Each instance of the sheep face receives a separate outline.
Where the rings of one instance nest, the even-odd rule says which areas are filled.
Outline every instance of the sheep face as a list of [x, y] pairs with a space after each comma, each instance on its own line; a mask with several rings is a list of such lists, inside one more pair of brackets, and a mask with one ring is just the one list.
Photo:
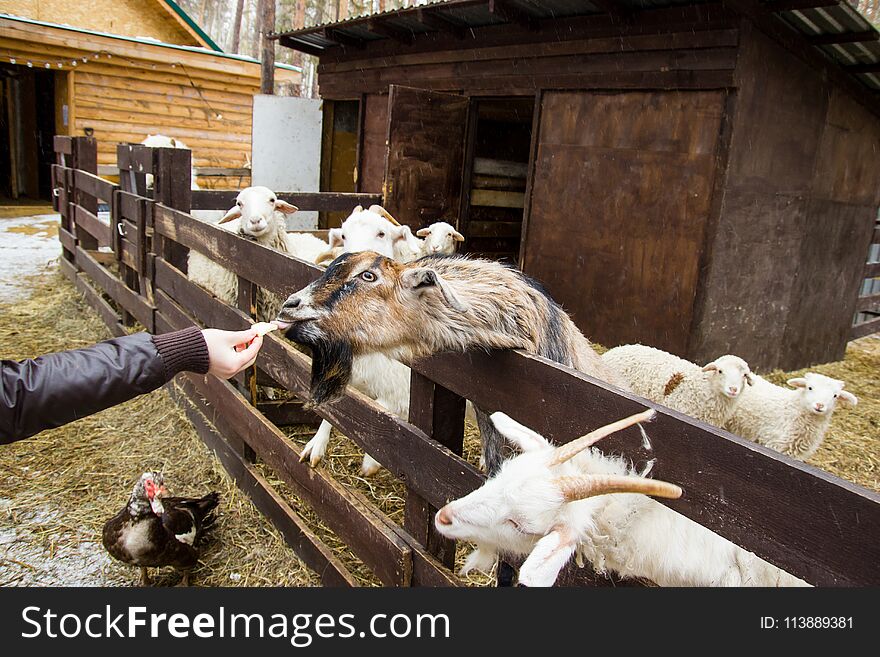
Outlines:
[[416, 235], [425, 239], [423, 249], [424, 255], [441, 254], [453, 255], [456, 250], [456, 243], [464, 241], [464, 237], [451, 225], [445, 222], [437, 222], [428, 227], [417, 231]]
[[754, 380], [748, 365], [743, 359], [730, 355], [720, 357], [704, 366], [703, 370], [706, 374], [707, 379], [715, 394], [722, 395], [732, 399], [738, 397], [747, 385], [753, 385]]
[[435, 516], [435, 526], [440, 533], [449, 538], [472, 541], [483, 551], [528, 556], [520, 571], [520, 583], [531, 586], [550, 586], [593, 524], [593, 518], [602, 504], [601, 495], [613, 493], [643, 493], [675, 498], [681, 496], [681, 489], [671, 484], [627, 475], [622, 465], [619, 473], [591, 474], [572, 460], [607, 435], [641, 421], [648, 421], [654, 414], [650, 410], [603, 427], [564, 446], [554, 447], [541, 436], [501, 413], [495, 413], [490, 417], [496, 429], [523, 453], [504, 463], [498, 472], [480, 488], [440, 509]]
[[800, 402], [807, 412], [818, 416], [829, 415], [833, 412], [838, 402], [854, 406], [858, 403], [858, 398], [850, 392], [844, 390], [845, 382], [816, 373], [808, 373], [803, 377], [790, 379], [787, 383], [798, 390]]
[[284, 231], [286, 228], [276, 212], [291, 214], [297, 211], [296, 207], [278, 198], [276, 194], [268, 188], [261, 186], [247, 187], [239, 193], [236, 200], [236, 205], [232, 207], [220, 221], [221, 224], [240, 218], [239, 231], [243, 236], [255, 239], [259, 239], [276, 231]]
[[[321, 277], [302, 290], [291, 295], [283, 305], [277, 320], [289, 339], [312, 348], [313, 354], [312, 381], [312, 399], [316, 405], [339, 397], [350, 376], [351, 354], [379, 352], [395, 357], [395, 348], [413, 341], [413, 327], [418, 326], [426, 305], [441, 303], [461, 313], [466, 309], [442, 278], [432, 269], [420, 266], [418, 262], [404, 264], [396, 262], [374, 252], [347, 253], [334, 260]], [[325, 356], [334, 360], [322, 362]]]
[[329, 244], [331, 249], [339, 247], [346, 253], [370, 251], [380, 254], [388, 258], [395, 258], [395, 248], [405, 244], [412, 236], [408, 227], [396, 225], [385, 217], [372, 210], [363, 210], [362, 206], [357, 206], [350, 216], [345, 220], [340, 228], [331, 229], [329, 233]]

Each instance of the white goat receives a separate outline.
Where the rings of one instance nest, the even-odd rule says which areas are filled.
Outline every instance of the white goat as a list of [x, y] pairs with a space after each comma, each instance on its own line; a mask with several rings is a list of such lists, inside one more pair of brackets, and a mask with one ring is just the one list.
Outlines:
[[747, 363], [739, 357], [730, 355], [721, 356], [702, 367], [667, 352], [643, 345], [621, 345], [602, 354], [602, 360], [624, 377], [635, 393], [708, 423], [721, 427], [729, 420], [741, 398], [745, 387], [753, 383], [753, 376]]
[[731, 432], [780, 452], [801, 460], [809, 459], [819, 447], [830, 424], [832, 416], [838, 402], [853, 406], [858, 403], [857, 397], [844, 389], [845, 382], [816, 373], [807, 373], [802, 377], [789, 379], [787, 383], [795, 389], [787, 389], [773, 384], [758, 376], [753, 387], [744, 395], [742, 401], [724, 427]]
[[425, 239], [421, 247], [421, 255], [427, 255], [442, 254], [451, 255], [456, 252], [456, 242], [463, 242], [465, 238], [451, 225], [446, 222], [437, 222], [425, 228], [418, 230], [416, 235]]
[[605, 426], [568, 444], [556, 448], [538, 434], [501, 413], [493, 413], [490, 420], [501, 433], [523, 453], [504, 462], [497, 474], [474, 492], [443, 507], [435, 516], [435, 528], [447, 538], [475, 542], [478, 548], [468, 558], [463, 569], [490, 570], [499, 555], [527, 556], [520, 570], [519, 583], [529, 586], [551, 586], [576, 551], [589, 560], [597, 572], [613, 571], [624, 577], [646, 578], [661, 586], [801, 586], [807, 584], [646, 496], [677, 498], [683, 493], [676, 485], [637, 476], [621, 458], [605, 456], [590, 447], [603, 437], [634, 424], [652, 419], [653, 409]]
[[[155, 148], [175, 148], [191, 150], [184, 142], [174, 138], [159, 134], [154, 135], [149, 135], [140, 142], [143, 145]], [[191, 166], [191, 190], [201, 190], [197, 182], [197, 178], [193, 158], [193, 163]], [[153, 178], [152, 174], [146, 174], [146, 184], [149, 189], [153, 186]]]
[[[296, 207], [278, 198], [274, 192], [266, 187], [255, 186], [246, 188], [238, 194], [236, 203], [218, 223], [221, 227], [258, 243], [312, 262], [317, 255], [327, 250], [327, 244], [314, 236], [305, 234], [287, 236], [284, 215], [296, 212]], [[236, 304], [238, 289], [238, 276], [205, 256], [191, 249], [188, 262], [188, 277], [194, 282], [204, 287], [226, 303]], [[257, 321], [267, 321], [272, 319], [280, 306], [280, 300], [274, 294], [261, 290], [257, 300]]]
[[[399, 225], [385, 209], [375, 205], [366, 211], [358, 205], [339, 228], [331, 229], [329, 235], [330, 251], [317, 259], [316, 262], [335, 258], [344, 253], [367, 251], [373, 251], [390, 258], [405, 262], [413, 259], [413, 237], [408, 227]], [[372, 398], [382, 407], [404, 419], [408, 418], [411, 369], [406, 366], [382, 354], [373, 353], [354, 357], [350, 385]], [[333, 425], [323, 419], [318, 430], [302, 451], [301, 460], [309, 459], [310, 465], [315, 466], [325, 457]], [[366, 477], [376, 473], [382, 465], [365, 453], [360, 472]], [[474, 419], [472, 407], [468, 405], [469, 417]]]

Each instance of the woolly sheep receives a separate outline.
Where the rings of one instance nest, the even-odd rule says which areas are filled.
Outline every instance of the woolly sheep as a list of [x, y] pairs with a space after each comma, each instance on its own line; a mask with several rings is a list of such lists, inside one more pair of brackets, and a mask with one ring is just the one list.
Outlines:
[[622, 346], [611, 349], [602, 355], [602, 360], [622, 375], [628, 382], [633, 392], [705, 422], [721, 427], [732, 415], [746, 386], [752, 384], [753, 376], [747, 363], [739, 357], [728, 355], [722, 356], [702, 367], [664, 351], [643, 345], [636, 344]]
[[[352, 356], [378, 352], [406, 363], [443, 351], [462, 352], [472, 348], [513, 348], [539, 355], [626, 389], [626, 382], [603, 361], [567, 315], [539, 285], [517, 270], [493, 261], [452, 256], [436, 256], [404, 265], [374, 253], [347, 253], [336, 259], [319, 279], [287, 298], [277, 319], [288, 338], [312, 348], [311, 398], [316, 405], [337, 399], [350, 379]], [[502, 462], [503, 439], [480, 408], [474, 409], [482, 436], [487, 470], [493, 473]]]
[[441, 508], [435, 516], [435, 527], [444, 537], [474, 542], [478, 548], [465, 560], [464, 572], [474, 569], [489, 571], [499, 555], [526, 557], [519, 574], [519, 583], [528, 586], [552, 586], [560, 571], [576, 553], [589, 561], [597, 572], [612, 571], [627, 578], [645, 578], [661, 586], [803, 586], [807, 584], [646, 496], [677, 498], [683, 492], [676, 485], [637, 476], [622, 458], [603, 455], [590, 447], [603, 437], [634, 424], [651, 420], [653, 409], [606, 426], [561, 447], [554, 447], [545, 438], [501, 413], [493, 413], [490, 420], [502, 435], [521, 450], [521, 454], [504, 462], [499, 472], [476, 491]]
[[754, 386], [744, 395], [742, 400], [725, 426], [731, 432], [780, 452], [801, 460], [809, 459], [819, 447], [829, 426], [837, 403], [854, 406], [858, 403], [857, 397], [844, 389], [845, 382], [816, 373], [806, 373], [804, 377], [792, 378], [787, 383], [795, 389], [787, 389], [773, 384], [756, 375]]
[[[418, 256], [417, 251], [422, 242], [413, 236], [408, 226], [401, 226], [382, 206], [374, 205], [365, 211], [359, 204], [346, 219], [339, 228], [330, 229], [328, 237], [330, 251], [334, 254], [367, 251], [372, 251], [400, 261], [408, 261]], [[320, 258], [319, 263], [327, 258]]]
[[465, 239], [453, 226], [446, 222], [437, 222], [425, 228], [423, 228], [417, 231], [416, 235], [425, 239], [421, 247], [421, 255], [429, 255], [442, 254], [451, 255], [455, 253], [456, 249], [456, 242], [461, 242]]
[[[154, 148], [175, 148], [191, 150], [185, 143], [177, 139], [159, 134], [154, 135], [149, 135], [140, 142], [143, 145]], [[191, 190], [201, 190], [198, 184], [194, 164], [191, 169]], [[153, 178], [152, 174], [146, 174], [146, 183], [148, 188], [153, 187]]]

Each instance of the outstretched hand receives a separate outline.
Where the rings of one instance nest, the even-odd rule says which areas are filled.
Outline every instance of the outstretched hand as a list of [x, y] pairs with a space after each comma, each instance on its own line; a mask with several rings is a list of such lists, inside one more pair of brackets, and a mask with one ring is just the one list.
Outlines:
[[205, 328], [202, 332], [208, 348], [209, 360], [209, 373], [223, 379], [228, 379], [254, 364], [258, 353], [263, 343], [263, 339], [254, 328], [236, 332]]

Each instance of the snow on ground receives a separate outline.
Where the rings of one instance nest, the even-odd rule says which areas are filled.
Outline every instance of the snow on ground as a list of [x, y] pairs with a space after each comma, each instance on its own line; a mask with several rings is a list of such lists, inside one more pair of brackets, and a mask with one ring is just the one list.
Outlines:
[[61, 247], [58, 238], [59, 214], [43, 214], [33, 216], [10, 218], [0, 218], [0, 301], [13, 301], [21, 297], [25, 291], [22, 282], [23, 277], [37, 273], [48, 266], [56, 266], [54, 260], [61, 254]]

